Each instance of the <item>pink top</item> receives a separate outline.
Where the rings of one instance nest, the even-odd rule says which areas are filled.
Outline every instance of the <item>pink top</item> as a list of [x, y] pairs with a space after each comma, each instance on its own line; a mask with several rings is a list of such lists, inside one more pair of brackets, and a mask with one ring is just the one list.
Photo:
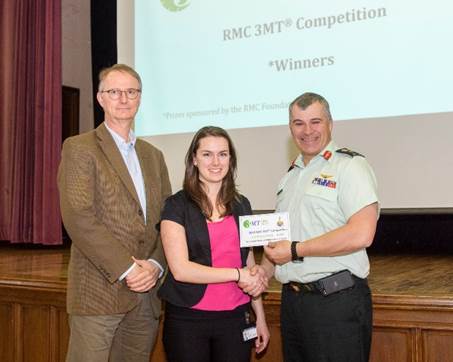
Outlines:
[[[226, 216], [222, 221], [208, 223], [208, 228], [211, 250], [212, 267], [218, 267], [241, 268], [240, 244], [238, 230], [233, 216]], [[212, 311], [216, 311], [233, 310], [238, 306], [249, 302], [250, 297], [239, 288], [236, 282], [224, 282], [218, 283], [208, 284], [203, 297], [198, 304], [194, 305], [192, 308], [201, 310]]]

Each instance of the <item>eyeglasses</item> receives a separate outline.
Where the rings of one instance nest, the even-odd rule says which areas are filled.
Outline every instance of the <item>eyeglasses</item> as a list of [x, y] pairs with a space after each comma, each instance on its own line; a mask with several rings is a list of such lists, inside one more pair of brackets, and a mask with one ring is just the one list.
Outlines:
[[111, 89], [102, 91], [99, 93], [107, 93], [110, 99], [112, 100], [116, 100], [120, 99], [123, 93], [125, 93], [127, 98], [131, 100], [136, 99], [141, 92], [141, 90], [139, 89], [129, 88], [125, 90], [117, 89]]

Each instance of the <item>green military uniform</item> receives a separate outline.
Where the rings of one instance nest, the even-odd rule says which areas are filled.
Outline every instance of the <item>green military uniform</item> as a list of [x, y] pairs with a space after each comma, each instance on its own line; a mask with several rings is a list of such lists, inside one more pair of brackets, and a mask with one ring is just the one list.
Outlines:
[[[332, 140], [323, 151], [312, 159], [306, 167], [303, 163], [303, 156], [299, 155], [295, 161], [291, 170], [283, 177], [278, 188], [276, 211], [288, 211], [290, 216], [291, 240], [304, 241], [324, 234], [345, 225], [350, 217], [364, 207], [378, 201], [376, 186], [376, 179], [370, 166], [364, 157], [346, 149], [339, 149]], [[350, 254], [331, 257], [305, 257], [304, 262], [300, 263], [290, 262], [276, 268], [275, 276], [281, 282], [295, 281], [305, 283], [317, 280], [325, 276], [344, 269], [348, 269], [355, 275], [363, 279], [369, 274], [369, 263], [365, 248]]]

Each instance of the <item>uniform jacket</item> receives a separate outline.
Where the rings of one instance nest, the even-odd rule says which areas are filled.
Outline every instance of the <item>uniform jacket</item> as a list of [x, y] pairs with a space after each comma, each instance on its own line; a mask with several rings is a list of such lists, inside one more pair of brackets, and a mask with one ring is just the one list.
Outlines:
[[[138, 259], [155, 259], [162, 267], [166, 266], [159, 234], [155, 227], [159, 220], [164, 201], [171, 193], [167, 169], [161, 152], [143, 140], [137, 139], [135, 147], [142, 171], [145, 186], [147, 211], [146, 223], [134, 185], [120, 152], [106, 127], [103, 123], [97, 129], [81, 135], [69, 138], [64, 142], [58, 176], [61, 209], [64, 225], [72, 241], [71, 252], [68, 275], [67, 300], [67, 310], [69, 314], [94, 315], [124, 313], [133, 308], [138, 302], [137, 294], [129, 290], [125, 282], [117, 280], [132, 264], [132, 255]], [[156, 295], [156, 287], [149, 292], [156, 317], [160, 312], [160, 303]]]

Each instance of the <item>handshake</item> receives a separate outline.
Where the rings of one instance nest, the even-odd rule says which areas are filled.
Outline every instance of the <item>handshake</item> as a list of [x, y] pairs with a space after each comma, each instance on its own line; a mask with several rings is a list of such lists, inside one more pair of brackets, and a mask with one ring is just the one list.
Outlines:
[[238, 270], [239, 274], [238, 279], [238, 286], [246, 293], [253, 297], [257, 297], [264, 291], [268, 288], [268, 283], [269, 279], [266, 274], [265, 270], [259, 265], [255, 265], [250, 268], [246, 267]]

